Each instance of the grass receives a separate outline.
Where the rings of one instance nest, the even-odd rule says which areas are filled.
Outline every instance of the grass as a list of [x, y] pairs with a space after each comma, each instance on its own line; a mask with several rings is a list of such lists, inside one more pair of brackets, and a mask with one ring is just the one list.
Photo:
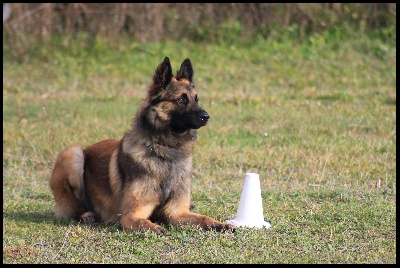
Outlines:
[[[42, 48], [18, 59], [12, 58], [3, 48], [3, 263], [396, 263], [396, 47], [365, 36], [321, 41], [319, 36], [314, 36], [309, 43], [295, 43], [290, 40], [277, 41], [253, 40], [251, 44], [243, 40], [230, 44], [199, 44], [188, 41], [141, 44], [124, 40], [110, 45], [99, 39], [88, 48], [79, 41], [67, 44], [62, 39], [54, 39], [52, 46]], [[273, 223], [270, 229], [239, 229], [235, 234], [204, 232], [184, 227], [165, 227], [168, 235], [160, 237], [147, 233], [125, 233], [116, 225], [99, 224], [87, 226], [74, 222], [60, 222], [55, 219], [53, 202], [47, 181], [58, 153], [67, 145], [77, 143], [86, 146], [105, 138], [122, 136], [127, 129], [151, 80], [155, 68], [166, 55], [170, 57], [175, 72], [185, 57], [192, 59], [201, 106], [212, 116], [208, 125], [200, 130], [194, 158], [192, 201], [197, 212], [222, 220], [235, 216], [246, 172], [258, 172], [260, 176], [265, 217]]]

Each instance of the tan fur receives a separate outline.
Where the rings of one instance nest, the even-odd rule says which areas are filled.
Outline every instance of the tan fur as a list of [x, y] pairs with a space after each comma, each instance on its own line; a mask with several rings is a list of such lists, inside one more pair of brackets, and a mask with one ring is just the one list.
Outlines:
[[70, 146], [63, 150], [58, 157], [55, 166], [58, 167], [53, 170], [52, 177], [50, 181], [50, 187], [53, 193], [57, 193], [54, 197], [56, 208], [56, 216], [61, 219], [69, 219], [73, 218], [76, 219], [84, 212], [84, 208], [82, 206], [84, 188], [83, 183], [83, 174], [84, 158], [82, 148], [79, 146]]
[[157, 68], [147, 95], [133, 122], [132, 129], [125, 133], [121, 140], [111, 139], [101, 141], [83, 149], [79, 146], [70, 146], [63, 150], [57, 158], [50, 180], [50, 187], [53, 194], [56, 208], [56, 217], [63, 220], [74, 219], [88, 223], [98, 220], [108, 223], [119, 222], [125, 231], [151, 231], [159, 234], [163, 233], [163, 228], [158, 224], [188, 225], [205, 229], [213, 229], [222, 231], [234, 228], [230, 225], [217, 221], [210, 217], [190, 212], [190, 181], [192, 166], [192, 157], [197, 129], [205, 125], [210, 117], [197, 103], [197, 95], [193, 82], [193, 71], [189, 58], [184, 61], [175, 77], [172, 72], [168, 57]]

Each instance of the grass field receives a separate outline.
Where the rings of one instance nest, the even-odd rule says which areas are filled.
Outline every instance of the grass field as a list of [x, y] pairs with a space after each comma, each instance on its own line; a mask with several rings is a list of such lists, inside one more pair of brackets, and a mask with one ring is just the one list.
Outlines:
[[[299, 43], [289, 40], [273, 41], [257, 40], [227, 44], [198, 44], [187, 41], [143, 44], [125, 41], [112, 44], [99, 40], [85, 47], [78, 41], [67, 44], [63, 39], [54, 39], [53, 44], [16, 59], [3, 50], [3, 263], [396, 263], [396, 46], [362, 36], [337, 39], [315, 36], [307, 43]], [[195, 149], [192, 188], [194, 211], [222, 220], [235, 217], [246, 172], [260, 173], [264, 213], [273, 226], [269, 229], [238, 229], [235, 234], [204, 232], [184, 227], [166, 227], [166, 236], [160, 237], [146, 233], [125, 233], [116, 225], [99, 224], [88, 226], [75, 222], [58, 222], [54, 214], [54, 205], [47, 181], [58, 152], [69, 144], [89, 145], [102, 139], [122, 136], [129, 127], [156, 67], [166, 56], [170, 57], [174, 73], [186, 57], [190, 57], [195, 71], [195, 81], [201, 105], [211, 116], [209, 124], [198, 131], [198, 143]]]

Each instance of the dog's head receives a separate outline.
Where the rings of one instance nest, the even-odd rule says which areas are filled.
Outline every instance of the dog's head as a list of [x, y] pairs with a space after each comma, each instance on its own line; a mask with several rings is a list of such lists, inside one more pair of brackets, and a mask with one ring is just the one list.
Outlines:
[[197, 129], [206, 125], [210, 117], [208, 113], [198, 105], [199, 100], [193, 80], [194, 74], [190, 59], [185, 59], [177, 72], [176, 76], [173, 75], [172, 68], [168, 57], [165, 57], [164, 61], [158, 65], [153, 78], [153, 82], [148, 92], [147, 100], [144, 108], [146, 116], [146, 123], [158, 131], [167, 130], [177, 132], [183, 132], [190, 129]]

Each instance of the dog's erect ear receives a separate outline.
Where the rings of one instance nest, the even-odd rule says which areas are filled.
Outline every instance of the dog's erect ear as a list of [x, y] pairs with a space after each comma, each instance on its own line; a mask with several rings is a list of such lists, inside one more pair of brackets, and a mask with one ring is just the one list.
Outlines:
[[164, 61], [158, 65], [158, 66], [153, 77], [153, 82], [155, 87], [159, 89], [164, 88], [170, 83], [172, 76], [173, 78], [172, 68], [168, 57], [165, 57]]
[[183, 78], [187, 79], [189, 82], [193, 83], [193, 78], [194, 74], [191, 62], [189, 58], [188, 58], [183, 61], [179, 70], [177, 73], [176, 78], [179, 80]]

